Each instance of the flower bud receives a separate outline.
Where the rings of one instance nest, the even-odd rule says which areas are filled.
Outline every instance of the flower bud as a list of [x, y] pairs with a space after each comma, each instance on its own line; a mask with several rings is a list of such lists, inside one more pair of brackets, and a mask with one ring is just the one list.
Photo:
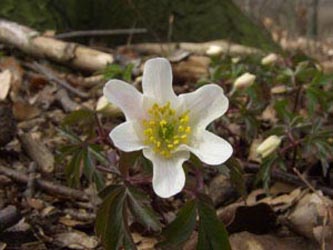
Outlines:
[[262, 58], [261, 63], [262, 65], [266, 65], [265, 66], [274, 64], [278, 59], [278, 55], [274, 53], [271, 53], [269, 54], [263, 58]]
[[241, 59], [240, 57], [233, 57], [231, 60], [231, 61], [233, 64], [237, 64]]
[[263, 158], [267, 157], [269, 155], [275, 151], [279, 146], [281, 142], [281, 138], [275, 135], [272, 135], [267, 138], [257, 147], [256, 152], [259, 155]]
[[284, 94], [284, 93], [288, 92], [288, 88], [284, 85], [279, 85], [277, 86], [276, 86], [272, 88], [271, 89], [271, 94], [276, 94], [276, 95], [280, 94]]
[[222, 54], [223, 50], [221, 46], [215, 45], [210, 45], [206, 52], [207, 55], [210, 56], [217, 56], [221, 54]]
[[256, 76], [252, 74], [248, 73], [244, 73], [244, 74], [237, 78], [234, 83], [234, 88], [237, 89], [243, 89], [249, 87], [254, 83]]
[[102, 113], [109, 116], [116, 116], [121, 114], [121, 110], [117, 107], [110, 103], [105, 96], [102, 96], [98, 99], [95, 110], [98, 112]]

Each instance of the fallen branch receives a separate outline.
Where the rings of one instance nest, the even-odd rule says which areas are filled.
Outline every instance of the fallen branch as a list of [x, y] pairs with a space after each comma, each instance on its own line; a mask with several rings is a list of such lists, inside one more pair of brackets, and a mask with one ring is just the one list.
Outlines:
[[174, 51], [178, 49], [188, 51], [198, 55], [206, 55], [207, 50], [213, 46], [220, 49], [220, 53], [224, 54], [233, 55], [246, 55], [262, 53], [261, 50], [254, 48], [228, 42], [224, 40], [215, 40], [217, 41], [212, 41], [200, 43], [191, 43], [187, 42], [173, 43], [145, 43], [122, 46], [119, 48], [130, 48], [142, 53], [147, 54], [157, 54], [161, 55], [170, 53], [170, 51]]
[[[272, 179], [283, 182], [291, 184], [296, 186], [305, 187], [306, 185], [298, 176], [291, 174], [278, 170], [274, 169], [276, 170], [272, 170], [271, 175]], [[244, 167], [245, 172], [250, 173], [258, 173], [260, 168], [261, 167], [257, 164], [251, 163], [245, 163], [245, 169]], [[314, 188], [320, 190], [326, 195], [332, 197], [333, 197], [333, 189], [325, 186], [320, 185], [316, 184], [318, 185], [314, 185]]]
[[62, 87], [66, 89], [76, 95], [82, 98], [88, 98], [89, 96], [88, 94], [77, 89], [73, 87], [68, 83], [66, 81], [59, 78], [50, 70], [46, 67], [42, 65], [35, 62], [31, 65], [31, 68], [37, 71], [42, 74], [50, 81], [52, 81], [58, 84]]
[[147, 31], [147, 29], [143, 28], [138, 28], [136, 29], [124, 29], [104, 30], [85, 30], [75, 31], [57, 34], [56, 33], [55, 38], [60, 39], [77, 37], [96, 36], [100, 36], [119, 35], [126, 35], [139, 34], [146, 33]]
[[[39, 179], [36, 179], [35, 182], [36, 186], [45, 192], [52, 195], [57, 195], [63, 197], [74, 199], [82, 201], [88, 201], [89, 199], [88, 195], [82, 191], [63, 186], [61, 184], [57, 184], [47, 181]], [[0, 166], [0, 175], [4, 175], [12, 179], [17, 182], [25, 184], [27, 184], [29, 180], [29, 177], [25, 174], [19, 172], [15, 170], [2, 166]]]
[[103, 69], [108, 64], [114, 61], [113, 57], [111, 54], [103, 52], [80, 45], [79, 44], [66, 42], [49, 37], [41, 35], [37, 31], [25, 26], [5, 20], [0, 19], [0, 42], [16, 47], [24, 52], [37, 57], [46, 58], [61, 63], [68, 64], [73, 67], [89, 71], [95, 71]]

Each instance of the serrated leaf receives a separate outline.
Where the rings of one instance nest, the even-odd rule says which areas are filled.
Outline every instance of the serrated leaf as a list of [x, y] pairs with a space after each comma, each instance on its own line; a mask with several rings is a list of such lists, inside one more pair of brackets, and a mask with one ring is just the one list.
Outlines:
[[217, 216], [213, 203], [209, 197], [201, 193], [198, 197], [198, 203], [199, 225], [199, 230], [198, 239], [197, 250], [208, 250], [206, 249], [215, 250], [231, 250], [231, 248], [228, 237], [228, 234], [222, 222], [219, 221]]
[[157, 245], [163, 249], [177, 249], [181, 247], [191, 235], [193, 231], [196, 224], [197, 206], [197, 200], [191, 200], [186, 203], [180, 210], [177, 215], [175, 220], [173, 221], [163, 230], [162, 235], [164, 236], [165, 240]]
[[95, 226], [97, 235], [101, 238], [103, 244], [106, 250], [117, 250], [121, 248], [131, 250], [137, 249], [136, 248], [132, 240], [126, 224], [126, 216], [123, 215], [126, 213], [125, 199], [126, 197], [126, 188], [122, 186], [117, 187], [113, 186], [109, 191], [97, 213]]
[[128, 205], [131, 212], [136, 220], [143, 225], [148, 229], [150, 229], [154, 231], [160, 231], [161, 229], [161, 225], [158, 219], [158, 216], [151, 207], [147, 195], [133, 186], [128, 186], [127, 191], [127, 195]]

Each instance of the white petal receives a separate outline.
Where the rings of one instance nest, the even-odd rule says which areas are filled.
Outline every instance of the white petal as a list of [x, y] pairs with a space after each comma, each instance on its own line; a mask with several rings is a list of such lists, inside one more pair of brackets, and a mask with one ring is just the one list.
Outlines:
[[177, 98], [173, 90], [172, 85], [172, 70], [171, 65], [167, 59], [161, 58], [149, 59], [145, 64], [144, 69], [142, 83], [143, 91], [144, 95], [152, 97], [159, 101], [160, 104], [163, 104], [169, 101], [172, 103]]
[[179, 96], [185, 107], [189, 112], [191, 123], [196, 125], [201, 128], [205, 128], [209, 123], [221, 116], [227, 111], [229, 104], [227, 97], [225, 96], [222, 88], [215, 84], [208, 84], [191, 93], [183, 94]]
[[134, 119], [141, 119], [143, 114], [142, 107], [143, 100], [143, 96], [136, 88], [129, 84], [123, 81], [119, 80], [109, 80], [105, 85], [103, 90], [104, 96], [107, 96], [108, 101], [119, 107], [124, 113], [127, 120]]
[[139, 137], [137, 131], [139, 128], [136, 127], [136, 122], [134, 121], [128, 121], [119, 125], [113, 129], [110, 133], [110, 137], [117, 148], [121, 149], [122, 151], [129, 152], [139, 150], [145, 147], [144, 143], [143, 145], [143, 140]]
[[170, 158], [166, 158], [158, 155], [154, 153], [151, 149], [144, 149], [143, 152], [144, 156], [152, 161], [153, 165], [153, 188], [155, 193], [159, 196], [163, 198], [168, 198], [180, 192], [183, 188], [185, 184], [185, 175], [184, 171], [182, 167], [183, 162], [189, 159], [190, 155], [188, 151], [177, 152], [173, 154]]
[[186, 149], [190, 151], [194, 154], [203, 162], [210, 165], [216, 165], [221, 164], [227, 160], [232, 155], [233, 149], [231, 145], [225, 140], [206, 130], [203, 130], [201, 133], [193, 137], [190, 145], [181, 145], [180, 148]]

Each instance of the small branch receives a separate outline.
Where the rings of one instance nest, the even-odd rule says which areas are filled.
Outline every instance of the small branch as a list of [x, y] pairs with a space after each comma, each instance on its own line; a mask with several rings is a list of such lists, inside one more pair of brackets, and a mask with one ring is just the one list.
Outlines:
[[23, 217], [21, 215], [15, 206], [8, 206], [2, 210], [0, 210], [0, 232], [1, 232], [14, 225]]
[[64, 88], [62, 88], [58, 90], [56, 94], [56, 98], [60, 103], [62, 107], [65, 112], [71, 112], [79, 109], [80, 105], [72, 100], [69, 96], [67, 92]]
[[[36, 186], [45, 192], [51, 195], [57, 195], [59, 196], [82, 201], [88, 201], [89, 199], [88, 195], [82, 191], [73, 189], [62, 185], [39, 179], [36, 179], [35, 182]], [[25, 174], [21, 173], [17, 171], [0, 165], [0, 174], [4, 175], [12, 179], [17, 182], [25, 184], [27, 184], [29, 180], [29, 177]]]
[[37, 177], [36, 174], [37, 167], [35, 162], [33, 162], [29, 165], [28, 176], [28, 180], [27, 187], [24, 193], [24, 195], [28, 198], [32, 198], [34, 196], [35, 192], [36, 183], [35, 185], [36, 177]]
[[41, 172], [46, 173], [52, 173], [54, 170], [55, 161], [54, 156], [46, 146], [39, 140], [35, 139], [28, 133], [22, 133], [18, 135], [19, 140], [21, 143], [24, 150], [27, 154], [37, 165]]
[[64, 88], [81, 98], [88, 98], [89, 96], [88, 94], [77, 89], [73, 87], [66, 81], [57, 77], [53, 72], [46, 67], [36, 62], [33, 63], [33, 64], [29, 64], [29, 66], [31, 65], [31, 68], [46, 76], [48, 80], [54, 82]]
[[[302, 187], [306, 186], [304, 182], [300, 180], [297, 176], [278, 170], [274, 169], [276, 170], [272, 170], [271, 175], [272, 179], [286, 183], [297, 186], [301, 186]], [[258, 173], [260, 168], [260, 165], [252, 163], [244, 163], [244, 170], [248, 173]], [[320, 190], [326, 195], [333, 197], [333, 189], [331, 188], [320, 185], [315, 185], [314, 187], [319, 190]]]
[[124, 29], [104, 30], [84, 30], [61, 33], [54, 36], [55, 38], [60, 39], [71, 38], [75, 37], [100, 36], [121, 35], [125, 35], [140, 34], [147, 33], [147, 29], [143, 28], [138, 28], [136, 29]]

